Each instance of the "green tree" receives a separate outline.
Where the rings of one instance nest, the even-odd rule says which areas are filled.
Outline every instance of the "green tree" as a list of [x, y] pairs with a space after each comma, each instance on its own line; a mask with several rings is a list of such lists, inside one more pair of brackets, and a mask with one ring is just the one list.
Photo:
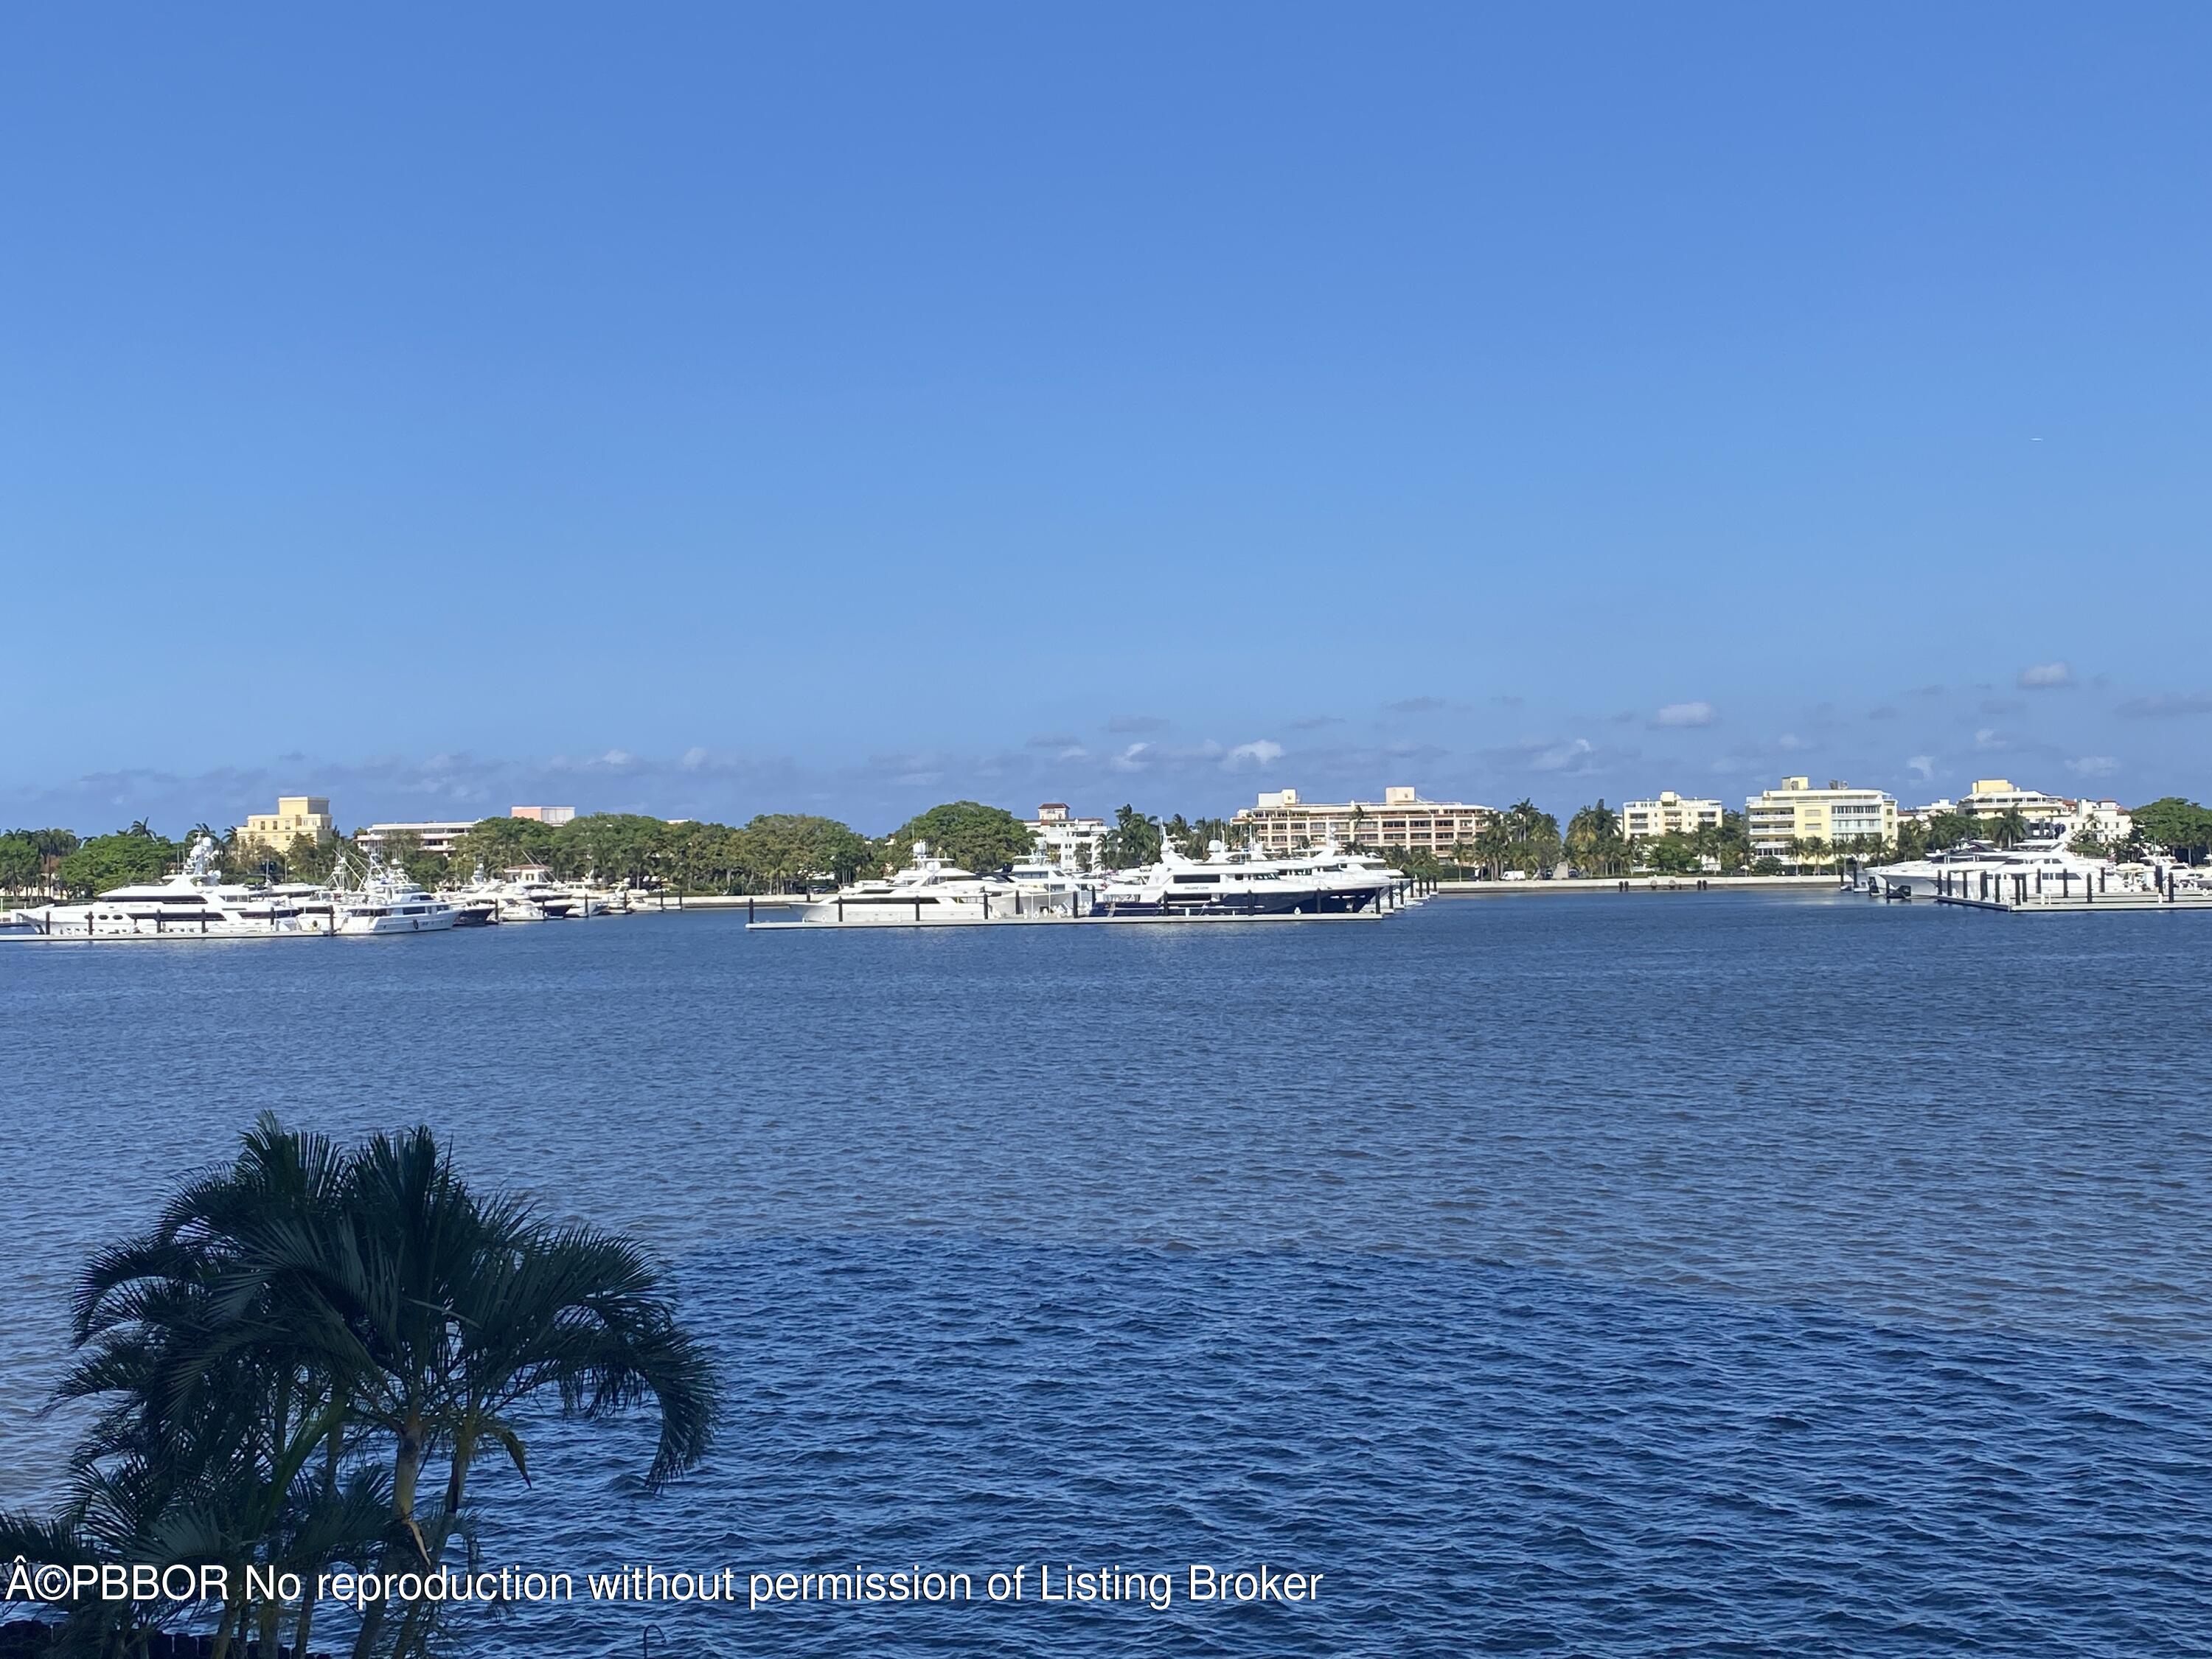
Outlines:
[[25, 834], [16, 830], [0, 836], [0, 889], [12, 894], [24, 894], [40, 881], [46, 864], [35, 843]]
[[2212, 851], [2212, 811], [2179, 796], [2168, 796], [2132, 810], [2135, 836], [2146, 844], [2163, 849], [2170, 856], [2192, 865], [2203, 862]]
[[915, 842], [927, 842], [933, 855], [959, 867], [980, 872], [994, 871], [1030, 854], [1036, 841], [1028, 826], [1006, 810], [969, 800], [944, 803], [911, 818], [889, 836], [893, 861], [904, 862]]
[[1102, 838], [1101, 861], [1106, 869], [1115, 870], [1133, 868], [1158, 862], [1162, 854], [1163, 831], [1156, 820], [1138, 812], [1132, 805], [1125, 804], [1116, 811], [1115, 822]]
[[1565, 836], [1565, 851], [1577, 869], [1592, 873], [1613, 873], [1621, 866], [1626, 849], [1621, 838], [1620, 818], [1601, 798], [1595, 804], [1582, 808], [1571, 816]]
[[[101, 1409], [77, 1458], [81, 1487], [69, 1509], [51, 1522], [15, 1515], [0, 1520], [0, 1549], [37, 1537], [70, 1549], [119, 1532], [132, 1541], [125, 1559], [268, 1565], [306, 1573], [333, 1561], [371, 1562], [390, 1571], [474, 1557], [468, 1480], [483, 1455], [502, 1455], [528, 1478], [523, 1413], [544, 1399], [568, 1417], [593, 1420], [647, 1406], [659, 1423], [648, 1489], [696, 1465], [710, 1437], [718, 1388], [712, 1365], [676, 1319], [654, 1266], [631, 1240], [545, 1221], [520, 1199], [471, 1191], [428, 1129], [374, 1138], [348, 1154], [263, 1119], [234, 1167], [185, 1187], [146, 1234], [95, 1256], [76, 1297], [76, 1338], [82, 1356], [64, 1391]], [[418, 1659], [435, 1648], [437, 1605], [371, 1602], [353, 1648], [359, 1659]], [[250, 1636], [275, 1651], [277, 1608], [237, 1596], [224, 1611], [216, 1653]], [[293, 1631], [295, 1650], [306, 1651], [311, 1603]], [[98, 1630], [85, 1632], [106, 1653], [121, 1651]], [[91, 1602], [82, 1619], [112, 1618]]]
[[56, 872], [58, 880], [68, 890], [85, 894], [99, 894], [123, 885], [155, 880], [176, 868], [184, 850], [175, 843], [155, 834], [142, 819], [123, 832], [89, 839], [61, 860]]
[[[756, 816], [741, 832], [749, 845], [750, 867], [763, 879], [783, 886], [802, 888], [815, 879], [827, 878], [842, 884], [876, 861], [877, 854], [868, 840], [846, 824], [832, 818], [806, 815], [780, 814]], [[1024, 852], [1028, 844], [1028, 831], [1023, 830]]]

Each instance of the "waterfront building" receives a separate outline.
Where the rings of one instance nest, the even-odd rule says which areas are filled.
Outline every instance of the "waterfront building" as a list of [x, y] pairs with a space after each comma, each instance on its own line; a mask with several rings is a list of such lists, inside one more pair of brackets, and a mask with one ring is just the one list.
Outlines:
[[364, 850], [381, 850], [392, 836], [402, 835], [414, 836], [422, 853], [441, 856], [450, 855], [459, 839], [476, 827], [476, 820], [464, 821], [409, 822], [380, 823], [357, 831], [355, 842]]
[[1041, 803], [1036, 817], [1024, 821], [1036, 842], [1040, 856], [1065, 870], [1093, 870], [1102, 867], [1102, 842], [1109, 827], [1103, 818], [1073, 817], [1066, 803]]
[[2132, 815], [2115, 799], [2063, 797], [2019, 787], [2005, 778], [1974, 780], [1972, 789], [1960, 799], [1941, 799], [1900, 812], [1899, 817], [1926, 824], [1949, 814], [1973, 817], [1998, 817], [2016, 810], [2031, 826], [2056, 826], [2069, 839], [2087, 832], [2110, 845], [2125, 841], [2132, 831]]
[[251, 814], [235, 833], [234, 844], [240, 854], [256, 847], [281, 853], [288, 848], [295, 839], [304, 835], [319, 845], [333, 838], [335, 830], [328, 798], [301, 795], [279, 798], [274, 814]]
[[576, 815], [574, 806], [562, 805], [514, 805], [510, 808], [510, 817], [516, 819], [538, 822], [551, 827], [556, 827], [571, 822]]
[[1724, 819], [1723, 803], [1716, 799], [1685, 798], [1672, 791], [1662, 791], [1655, 799], [1625, 802], [1619, 811], [1621, 836], [1627, 841], [1671, 834], [1690, 835], [1703, 828], [1720, 828]]
[[1819, 841], [1832, 844], [1870, 836], [1887, 842], [1895, 839], [1898, 816], [1894, 798], [1880, 790], [1853, 788], [1832, 779], [1824, 788], [1814, 788], [1807, 776], [1785, 777], [1779, 787], [1746, 799], [1747, 830], [1753, 856], [1789, 859], [1800, 841]]
[[1239, 810], [1232, 820], [1256, 847], [1272, 852], [1330, 843], [1419, 849], [1447, 855], [1453, 846], [1472, 842], [1497, 813], [1495, 809], [1474, 804], [1425, 800], [1413, 786], [1388, 786], [1381, 802], [1311, 803], [1301, 801], [1295, 788], [1261, 793], [1255, 806]]

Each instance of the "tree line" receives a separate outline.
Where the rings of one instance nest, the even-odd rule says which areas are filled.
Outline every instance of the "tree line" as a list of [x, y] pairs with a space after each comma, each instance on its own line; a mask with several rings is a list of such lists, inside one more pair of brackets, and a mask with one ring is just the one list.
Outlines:
[[[479, 868], [494, 876], [515, 866], [542, 866], [554, 877], [697, 894], [769, 893], [883, 874], [905, 866], [917, 840], [957, 866], [988, 872], [1035, 854], [1036, 839], [1025, 823], [1004, 809], [966, 799], [934, 805], [882, 837], [869, 837], [836, 819], [806, 814], [761, 814], [740, 826], [613, 813], [583, 816], [559, 826], [511, 817], [484, 818], [460, 837], [450, 853], [431, 853], [406, 831], [388, 838], [382, 856], [427, 888], [466, 883]], [[1769, 872], [1914, 859], [1975, 839], [2014, 846], [2031, 828], [2018, 810], [1987, 818], [1953, 813], [1899, 823], [1896, 836], [1793, 841], [1785, 858], [1754, 855], [1744, 813], [1728, 810], [1718, 824], [1630, 842], [1603, 799], [1575, 811], [1563, 833], [1556, 818], [1526, 799], [1493, 815], [1474, 837], [1442, 848], [1381, 847], [1367, 832], [1367, 814], [1355, 808], [1348, 840], [1363, 849], [1385, 853], [1409, 874], [1433, 878], [1544, 875], [1564, 865], [1585, 874]], [[82, 840], [67, 829], [15, 830], [0, 835], [0, 891], [89, 896], [177, 870], [191, 840], [210, 836], [226, 880], [327, 883], [342, 853], [358, 850], [355, 837], [300, 838], [275, 848], [200, 824], [175, 842], [139, 821], [116, 833]], [[1177, 814], [1162, 820], [1123, 804], [1109, 823], [1096, 862], [1116, 870], [1158, 862], [1164, 846], [1201, 860], [1212, 842], [1240, 842], [1233, 820]], [[2085, 833], [2072, 843], [2077, 853], [2128, 860], [2161, 851], [2194, 865], [2212, 859], [2212, 810], [2176, 796], [2135, 808], [2130, 836], [2109, 844]]]

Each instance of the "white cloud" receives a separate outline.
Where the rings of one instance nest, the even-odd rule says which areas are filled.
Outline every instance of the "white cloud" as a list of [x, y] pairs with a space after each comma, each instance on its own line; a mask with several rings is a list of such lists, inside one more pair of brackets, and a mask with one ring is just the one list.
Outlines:
[[1668, 704], [1657, 710], [1653, 723], [1660, 727], [1699, 727], [1711, 725], [1716, 718], [1716, 709], [1709, 702], [1697, 701]]
[[1794, 752], [1809, 746], [1805, 740], [1794, 733], [1784, 732], [1778, 738], [1778, 748], [1785, 752]]
[[1529, 763], [1531, 769], [1547, 772], [1576, 770], [1594, 751], [1594, 746], [1588, 739], [1579, 738], [1544, 749], [1533, 757]]
[[2069, 760], [2066, 763], [2069, 770], [2081, 776], [2100, 778], [2111, 776], [2121, 769], [2119, 761], [2112, 756], [2087, 756]]
[[704, 747], [694, 746], [686, 750], [681, 758], [680, 765], [683, 769], [688, 771], [696, 771], [704, 764], [708, 757], [708, 752]]
[[1932, 781], [1934, 760], [1932, 756], [1923, 754], [1909, 757], [1905, 763], [1908, 771], [1917, 781], [1925, 782]]
[[2002, 750], [2009, 746], [2007, 740], [1996, 728], [1978, 728], [1974, 736], [1974, 745], [1977, 750], [1988, 751]]
[[1152, 746], [1149, 743], [1140, 741], [1131, 744], [1109, 761], [1109, 768], [1117, 772], [1133, 772], [1144, 769], [1146, 763], [1144, 757]]
[[2035, 690], [2055, 689], [2067, 686], [2073, 683], [2070, 665], [2063, 660], [2032, 665], [2022, 669], [2017, 678], [2017, 683], [2023, 689]]
[[1264, 766], [1280, 759], [1285, 752], [1283, 746], [1271, 740], [1261, 738], [1235, 746], [1229, 750], [1224, 761], [1224, 766], [1233, 769], [1247, 764]]

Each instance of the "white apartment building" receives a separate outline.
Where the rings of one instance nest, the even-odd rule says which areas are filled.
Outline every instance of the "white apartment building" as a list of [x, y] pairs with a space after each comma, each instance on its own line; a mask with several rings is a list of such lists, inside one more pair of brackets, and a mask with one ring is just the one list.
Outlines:
[[370, 825], [356, 832], [356, 843], [365, 850], [381, 850], [392, 836], [404, 834], [413, 836], [424, 853], [441, 856], [449, 854], [461, 837], [475, 828], [476, 820], [464, 821], [382, 823]]
[[2132, 830], [2132, 816], [2115, 799], [2063, 797], [2018, 787], [2007, 779], [1974, 780], [1972, 789], [1959, 800], [1941, 799], [1899, 815], [1923, 823], [1948, 814], [1978, 817], [1998, 817], [2016, 810], [2032, 825], [2058, 825], [2069, 838], [2087, 832], [2109, 843], [2124, 841]]
[[1266, 851], [1284, 851], [1328, 842], [1383, 848], [1410, 848], [1446, 854], [1454, 845], [1471, 842], [1497, 814], [1495, 809], [1474, 804], [1425, 800], [1412, 786], [1389, 786], [1381, 802], [1308, 803], [1301, 801], [1295, 789], [1261, 793], [1254, 807], [1238, 810], [1231, 822], [1244, 829], [1253, 843]]
[[1723, 823], [1724, 811], [1719, 799], [1683, 797], [1672, 791], [1662, 791], [1656, 799], [1626, 802], [1618, 811], [1622, 838], [1628, 841], [1670, 834], [1689, 835], [1704, 827], [1717, 828]]
[[1894, 798], [1879, 790], [1853, 788], [1832, 779], [1825, 788], [1814, 788], [1806, 776], [1784, 777], [1779, 787], [1746, 799], [1748, 836], [1753, 857], [1790, 858], [1799, 841], [1819, 841], [1831, 844], [1869, 836], [1886, 841], [1894, 840], [1898, 816]]
[[1073, 817], [1066, 803], [1041, 803], [1036, 817], [1024, 821], [1036, 843], [1040, 854], [1064, 870], [1094, 870], [1103, 867], [1101, 844], [1109, 827], [1104, 818]]

